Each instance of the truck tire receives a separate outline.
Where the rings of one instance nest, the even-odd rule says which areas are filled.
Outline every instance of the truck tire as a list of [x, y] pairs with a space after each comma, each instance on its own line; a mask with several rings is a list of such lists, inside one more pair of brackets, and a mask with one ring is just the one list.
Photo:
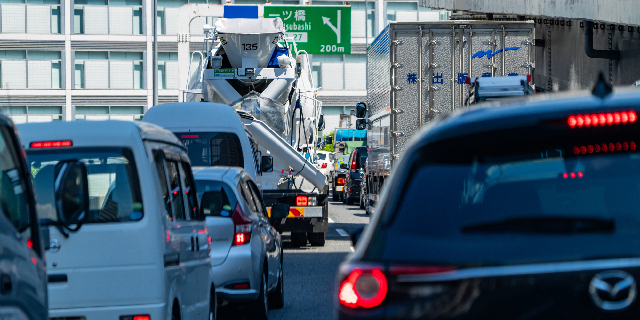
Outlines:
[[307, 234], [303, 232], [292, 232], [291, 235], [291, 241], [293, 245], [294, 246], [298, 247], [302, 247], [306, 246], [307, 242]]
[[310, 241], [311, 246], [324, 246], [325, 244], [325, 233], [323, 232], [319, 232], [317, 233], [308, 233], [309, 243]]

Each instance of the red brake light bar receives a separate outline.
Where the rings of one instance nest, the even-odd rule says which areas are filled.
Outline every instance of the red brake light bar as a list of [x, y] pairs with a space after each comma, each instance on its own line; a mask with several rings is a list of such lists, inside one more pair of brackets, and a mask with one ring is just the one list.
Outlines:
[[65, 140], [61, 141], [54, 141], [36, 142], [32, 142], [30, 145], [31, 148], [47, 148], [64, 147], [68, 147], [72, 146], [72, 141], [70, 140]]
[[604, 113], [583, 115], [569, 116], [567, 122], [571, 128], [579, 127], [600, 126], [608, 125], [619, 124], [635, 123], [637, 119], [637, 115], [635, 111], [631, 110], [632, 111], [626, 111], [610, 113]]
[[622, 151], [635, 150], [637, 146], [634, 141], [629, 142], [622, 142], [611, 143], [607, 144], [607, 143], [582, 146], [573, 146], [573, 152], [575, 155], [582, 154], [603, 153], [607, 152]]
[[186, 139], [192, 139], [199, 138], [199, 135], [181, 135], [181, 138]]

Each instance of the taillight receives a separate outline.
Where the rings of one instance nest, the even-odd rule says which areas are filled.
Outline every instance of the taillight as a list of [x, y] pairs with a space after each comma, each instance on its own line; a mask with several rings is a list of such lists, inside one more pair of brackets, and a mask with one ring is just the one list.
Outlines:
[[356, 164], [355, 160], [354, 160], [351, 165], [351, 169], [356, 169]]
[[343, 276], [338, 293], [338, 299], [341, 305], [351, 308], [373, 308], [381, 305], [385, 298], [389, 289], [389, 282], [388, 278], [393, 277], [397, 281], [406, 277], [455, 272], [457, 268], [448, 266], [390, 266], [385, 273], [383, 266], [370, 266], [352, 267], [345, 265], [340, 268], [340, 272]]
[[150, 320], [150, 316], [148, 315], [134, 315], [130, 316], [120, 316], [120, 320]]
[[621, 112], [607, 113], [580, 115], [573, 116], [568, 117], [567, 121], [568, 125], [572, 128], [578, 127], [601, 126], [607, 125], [620, 124], [635, 123], [637, 119], [637, 114], [633, 111], [623, 111]]
[[199, 138], [199, 135], [181, 135], [181, 138], [186, 139], [194, 139]]
[[307, 200], [307, 206], [317, 206], [317, 198], [315, 197], [309, 196]]
[[337, 185], [344, 185], [345, 181], [345, 179], [343, 178], [337, 178]]
[[29, 249], [33, 249], [33, 242], [30, 237], [29, 239], [28, 237], [27, 244], [27, 245]]
[[387, 279], [383, 272], [377, 268], [370, 270], [354, 269], [340, 286], [339, 293], [339, 300], [342, 305], [353, 308], [359, 307], [366, 308], [372, 308], [380, 305], [386, 296], [388, 287]]
[[307, 206], [308, 199], [307, 196], [297, 196], [296, 199], [296, 206]]
[[322, 163], [322, 166], [320, 166], [324, 169], [327, 168], [327, 163]]
[[240, 203], [238, 203], [235, 208], [232, 216], [232, 220], [234, 224], [235, 228], [235, 232], [233, 241], [233, 245], [242, 245], [250, 242], [251, 237], [252, 227], [252, 221], [245, 216], [240, 206]]
[[62, 141], [52, 141], [36, 142], [32, 142], [30, 145], [31, 148], [42, 148], [63, 147], [68, 147], [72, 146], [72, 141], [70, 140], [66, 140]]

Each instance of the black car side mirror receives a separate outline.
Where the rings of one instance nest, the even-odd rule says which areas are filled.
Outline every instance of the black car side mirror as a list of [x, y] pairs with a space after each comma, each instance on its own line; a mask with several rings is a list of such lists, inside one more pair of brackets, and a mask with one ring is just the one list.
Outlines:
[[[74, 160], [62, 161], [56, 164], [54, 171], [54, 182], [55, 202], [57, 211], [58, 223], [71, 231], [77, 231], [83, 223], [87, 221], [89, 217], [89, 202], [88, 179], [87, 169], [84, 163]], [[77, 225], [73, 230], [68, 227], [72, 225]]]
[[368, 126], [368, 120], [366, 119], [357, 119], [356, 122], [356, 129], [359, 130], [366, 130]]
[[272, 172], [273, 170], [273, 157], [271, 156], [262, 156], [261, 159], [261, 171], [264, 172]]
[[353, 245], [355, 247], [364, 229], [364, 227], [361, 227], [356, 229], [351, 233], [349, 235]]
[[273, 205], [272, 205], [271, 209], [270, 218], [279, 219], [285, 218], [289, 215], [290, 206], [286, 204], [282, 203], [277, 203]]

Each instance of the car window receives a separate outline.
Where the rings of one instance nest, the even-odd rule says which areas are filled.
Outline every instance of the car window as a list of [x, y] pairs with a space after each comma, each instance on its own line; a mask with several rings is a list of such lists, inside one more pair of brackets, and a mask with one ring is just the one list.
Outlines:
[[154, 154], [156, 170], [159, 179], [165, 210], [167, 214], [170, 219], [173, 217], [171, 203], [171, 198], [167, 184], [167, 177], [164, 164], [164, 161], [160, 150], [154, 150]]
[[[197, 196], [200, 201], [200, 205], [205, 216], [223, 217], [227, 217], [231, 218], [233, 211], [237, 204], [236, 196], [231, 187], [227, 184], [221, 181], [203, 180], [195, 180], [195, 183], [197, 191]], [[203, 198], [204, 193], [208, 193], [207, 197]]]
[[251, 192], [256, 205], [257, 211], [261, 213], [263, 216], [267, 217], [268, 215], [264, 206], [262, 198], [259, 191], [257, 187], [253, 182], [253, 181], [248, 180], [247, 183]]
[[176, 161], [167, 160], [166, 164], [170, 188], [171, 198], [172, 211], [174, 215], [174, 219], [181, 220], [185, 220], [186, 218], [185, 211], [182, 188], [180, 182], [180, 176], [178, 168], [178, 165]]
[[239, 185], [239, 186], [242, 196], [248, 205], [250, 210], [257, 213], [257, 209], [255, 205], [255, 201], [249, 188], [249, 187], [245, 181], [241, 181]]
[[198, 198], [196, 190], [196, 186], [193, 180], [191, 168], [189, 164], [184, 162], [180, 162], [182, 170], [181, 173], [184, 173], [185, 189], [186, 196], [188, 204], [188, 208], [191, 219], [201, 220], [205, 217], [201, 217], [198, 208]]
[[89, 211], [88, 223], [105, 223], [135, 221], [142, 219], [143, 215], [142, 199], [133, 155], [130, 149], [122, 148], [72, 148], [70, 149], [30, 150], [27, 155], [33, 181], [33, 185], [37, 203], [36, 209], [40, 219], [57, 220], [54, 190], [54, 170], [57, 163], [63, 160], [72, 160], [77, 159], [86, 165], [88, 175]]
[[[640, 153], [635, 142], [636, 132], [619, 128], [615, 131], [603, 131], [596, 134], [576, 134], [563, 136], [556, 131], [537, 129], [535, 135], [529, 133], [531, 128], [506, 130], [462, 137], [431, 144], [412, 154], [406, 155], [411, 161], [390, 186], [398, 200], [387, 203], [393, 215], [389, 220], [390, 239], [402, 242], [413, 235], [427, 242], [415, 246], [430, 252], [429, 257], [437, 260], [440, 254], [447, 255], [447, 259], [489, 259], [498, 263], [513, 263], [524, 259], [559, 260], [584, 259], [591, 257], [623, 257], [640, 254], [640, 239], [636, 236], [640, 225]], [[472, 250], [462, 249], [462, 244], [485, 244]], [[528, 248], [524, 252], [515, 247]], [[446, 247], [435, 247], [446, 242]]]
[[188, 156], [191, 162], [192, 166], [225, 166], [244, 167], [244, 162], [241, 143], [237, 135], [233, 133], [199, 132], [187, 132], [185, 133], [176, 133], [187, 149]]
[[318, 160], [326, 160], [326, 154], [324, 153], [317, 153], [317, 156]]
[[0, 178], [0, 208], [7, 218], [21, 235], [25, 242], [31, 235], [31, 221], [26, 190], [26, 188], [20, 174], [18, 155], [14, 152], [15, 148], [10, 138], [9, 132], [4, 127], [0, 131], [0, 171], [2, 176]]

